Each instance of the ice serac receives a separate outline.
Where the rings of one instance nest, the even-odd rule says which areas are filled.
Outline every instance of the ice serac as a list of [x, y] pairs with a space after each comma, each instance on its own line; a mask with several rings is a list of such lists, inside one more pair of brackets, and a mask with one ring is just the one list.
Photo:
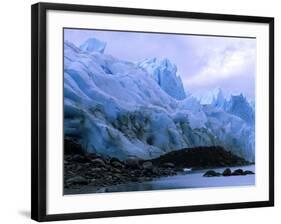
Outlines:
[[172, 64], [168, 59], [159, 60], [155, 58], [150, 58], [152, 59], [147, 59], [139, 63], [139, 67], [144, 68], [156, 81], [161, 88], [167, 93], [174, 98], [180, 100], [184, 99], [186, 96], [186, 94], [180, 77], [177, 73], [177, 69], [176, 65]]
[[250, 104], [246, 97], [241, 93], [240, 95], [233, 95], [231, 96], [229, 101], [226, 103], [225, 107], [225, 111], [229, 113], [237, 116], [244, 120], [247, 123], [251, 125], [253, 125], [254, 124], [255, 116], [253, 107]]
[[89, 53], [96, 52], [104, 53], [104, 51], [106, 47], [106, 43], [95, 38], [90, 38], [86, 40], [80, 47], [81, 50]]
[[248, 140], [252, 133], [249, 125], [239, 117], [217, 108], [212, 105], [203, 105], [196, 99], [190, 95], [186, 96], [179, 80], [176, 74], [176, 67], [167, 60], [147, 62], [141, 65], [119, 59], [101, 52], [104, 51], [87, 51], [82, 48], [78, 48], [69, 42], [64, 42], [64, 128], [65, 138], [71, 138], [81, 144], [85, 151], [94, 152], [112, 157], [116, 157], [122, 160], [134, 157], [145, 159], [155, 158], [170, 151], [193, 147], [221, 145], [235, 154], [241, 156], [247, 160], [254, 161], [254, 138], [250, 137], [253, 141]]
[[212, 105], [217, 108], [224, 108], [226, 100], [221, 89], [219, 88], [216, 95], [214, 97], [212, 101]]
[[219, 145], [223, 145], [226, 149], [232, 149], [232, 152], [247, 159], [249, 161], [255, 161], [255, 138], [254, 129], [252, 125], [247, 124], [244, 120], [239, 117], [229, 113], [219, 108], [216, 108], [211, 105], [204, 105], [204, 111], [208, 119], [207, 127], [211, 131], [213, 135], [219, 143]]
[[200, 103], [204, 105], [213, 105], [215, 107], [219, 108], [223, 108], [226, 100], [221, 89], [219, 88], [215, 88], [215, 89], [200, 97]]

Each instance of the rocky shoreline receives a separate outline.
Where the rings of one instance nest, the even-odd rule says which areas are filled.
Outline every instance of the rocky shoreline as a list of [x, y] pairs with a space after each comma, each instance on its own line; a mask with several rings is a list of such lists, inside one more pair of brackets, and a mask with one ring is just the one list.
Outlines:
[[[99, 189], [109, 186], [133, 182], [139, 182], [150, 181], [155, 178], [177, 175], [184, 172], [185, 168], [198, 169], [202, 169], [219, 167], [234, 166], [249, 165], [250, 163], [239, 157], [234, 155], [220, 147], [201, 147], [189, 149], [184, 149], [168, 153], [156, 159], [148, 160], [142, 160], [134, 158], [121, 161], [116, 158], [112, 158], [92, 153], [91, 154], [83, 152], [80, 145], [74, 142], [65, 139], [64, 172], [64, 189], [70, 191], [74, 189], [78, 189], [84, 186], [96, 188], [98, 193]], [[206, 176], [222, 176], [211, 169], [208, 175], [207, 173]]]
[[151, 161], [143, 161], [131, 159], [125, 161], [121, 161], [115, 158], [105, 158], [92, 154], [86, 155], [74, 154], [72, 155], [66, 155], [64, 161], [64, 188], [74, 188], [78, 187], [82, 185], [87, 185], [95, 187], [102, 187], [125, 183], [130, 182], [137, 182], [150, 181], [154, 178], [159, 177], [176, 175], [178, 170], [171, 164], [163, 164], [163, 166], [154, 166]]
[[210, 170], [206, 171], [203, 175], [205, 177], [211, 177], [226, 176], [224, 177], [229, 176], [242, 176], [256, 174], [253, 171], [240, 169], [236, 169], [232, 172], [230, 168], [226, 168], [222, 173], [218, 172], [217, 172], [214, 170]]

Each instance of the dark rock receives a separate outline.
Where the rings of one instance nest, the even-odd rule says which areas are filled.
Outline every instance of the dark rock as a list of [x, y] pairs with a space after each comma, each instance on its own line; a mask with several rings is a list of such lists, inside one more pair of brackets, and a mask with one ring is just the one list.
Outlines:
[[116, 161], [120, 163], [120, 160], [114, 157], [112, 157], [111, 159], [110, 157], [110, 162], [111, 164]]
[[83, 150], [81, 145], [74, 139], [70, 137], [66, 137], [65, 139], [64, 137], [64, 151], [65, 155], [70, 154], [83, 154], [84, 152], [84, 150]]
[[243, 175], [248, 175], [255, 174], [253, 171], [247, 170], [243, 172], [245, 174]]
[[96, 153], [90, 152], [86, 152], [84, 153], [85, 157], [87, 157], [90, 161], [91, 159], [100, 158], [100, 155], [99, 157]]
[[160, 170], [158, 168], [154, 167], [152, 169], [152, 173], [156, 175], [156, 176], [160, 176]]
[[213, 170], [208, 170], [208, 172], [207, 170], [203, 176], [206, 177], [211, 177], [220, 176], [221, 174]]
[[140, 176], [144, 173], [140, 170], [134, 170], [134, 171], [130, 173], [134, 176]]
[[72, 161], [77, 162], [78, 162], [82, 163], [87, 161], [87, 159], [83, 156], [79, 154], [74, 154], [72, 157]]
[[88, 180], [85, 178], [81, 176], [77, 176], [70, 178], [66, 180], [66, 183], [71, 185], [75, 184], [73, 185], [86, 185], [88, 184]]
[[125, 168], [123, 167], [125, 166], [118, 161], [112, 161], [114, 162], [110, 162], [113, 167], [123, 169], [121, 168]]
[[101, 167], [105, 167], [106, 164], [105, 163], [101, 158], [97, 158], [92, 160], [91, 161], [94, 166]]
[[165, 163], [161, 166], [168, 168], [174, 168], [175, 166], [175, 164], [170, 162], [166, 162], [168, 163]]
[[153, 169], [153, 165], [152, 162], [148, 161], [147, 161], [142, 164], [142, 165], [145, 170], [152, 170]]
[[76, 164], [75, 169], [76, 171], [80, 171], [83, 167], [79, 164]]
[[85, 167], [88, 167], [92, 165], [91, 163], [87, 162], [83, 164]]
[[103, 170], [101, 171], [106, 171], [111, 170], [111, 167], [113, 166], [109, 165], [106, 164], [104, 167], [99, 167]]
[[154, 169], [144, 169], [142, 173], [142, 176], [151, 177], [153, 176], [153, 171], [152, 170]]
[[117, 168], [112, 167], [111, 170], [112, 172], [117, 173], [122, 173], [120, 172], [122, 171]]
[[67, 173], [72, 176], [76, 174], [72, 171], [70, 170], [69, 170], [67, 170]]
[[225, 176], [231, 176], [231, 174], [232, 174], [230, 169], [228, 168], [227, 168], [223, 171], [222, 175]]
[[241, 175], [245, 175], [242, 169], [237, 169], [231, 174], [234, 176]]
[[127, 168], [134, 169], [140, 169], [141, 167], [138, 159], [129, 159], [125, 161], [125, 164]]
[[176, 167], [182, 168], [187, 167], [191, 167], [195, 169], [198, 168], [204, 168], [221, 167], [230, 166], [243, 165], [247, 165], [251, 163], [242, 158], [234, 154], [220, 146], [211, 146], [209, 147], [204, 147], [186, 148], [179, 150], [172, 151], [152, 160], [153, 164], [159, 166], [165, 163], [174, 163]]
[[101, 172], [103, 170], [100, 168], [92, 168], [91, 171], [94, 172]]
[[98, 181], [94, 178], [92, 178], [89, 183], [89, 185], [90, 185], [94, 186], [98, 184]]
[[109, 175], [107, 175], [106, 178], [107, 181], [109, 181], [113, 180], [113, 176]]

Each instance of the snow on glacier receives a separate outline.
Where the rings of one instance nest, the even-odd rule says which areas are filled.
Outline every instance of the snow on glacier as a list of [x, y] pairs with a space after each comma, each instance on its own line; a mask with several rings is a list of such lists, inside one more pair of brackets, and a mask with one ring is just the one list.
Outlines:
[[96, 39], [88, 40], [79, 48], [66, 41], [64, 45], [64, 129], [66, 137], [70, 137], [80, 142], [85, 150], [89, 152], [95, 152], [123, 159], [134, 157], [146, 159], [153, 158], [170, 151], [188, 147], [221, 145], [232, 152], [254, 162], [254, 132], [252, 126], [236, 115], [236, 110], [231, 114], [213, 105], [204, 105], [191, 95], [186, 94], [176, 68], [168, 59], [161, 60], [155, 59], [145, 60], [139, 63], [133, 63], [121, 60], [104, 53], [106, 44]]

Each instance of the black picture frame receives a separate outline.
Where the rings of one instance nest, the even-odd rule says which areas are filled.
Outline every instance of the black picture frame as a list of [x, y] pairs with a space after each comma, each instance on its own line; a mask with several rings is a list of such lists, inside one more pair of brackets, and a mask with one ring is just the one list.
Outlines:
[[[37, 3], [32, 6], [31, 23], [32, 29], [31, 33], [32, 39], [31, 55], [32, 63], [31, 67], [32, 83], [32, 92], [31, 119], [32, 135], [31, 176], [32, 177], [31, 184], [31, 218], [37, 221], [48, 221], [78, 219], [126, 216], [155, 214], [215, 210], [262, 207], [274, 206], [274, 18], [268, 17], [264, 17], [218, 14], [177, 11], [171, 11], [144, 9], [111, 7], [48, 3]], [[269, 25], [269, 124], [269, 193], [269, 200], [263, 201], [236, 203], [219, 204], [188, 206], [166, 207], [138, 209], [108, 211], [47, 215], [46, 210], [46, 134], [47, 121], [46, 106], [47, 97], [46, 86], [46, 46], [46, 14], [48, 10], [57, 10], [96, 13], [104, 13], [147, 16], [185, 18], [225, 21], [246, 22], [263, 23]]]

